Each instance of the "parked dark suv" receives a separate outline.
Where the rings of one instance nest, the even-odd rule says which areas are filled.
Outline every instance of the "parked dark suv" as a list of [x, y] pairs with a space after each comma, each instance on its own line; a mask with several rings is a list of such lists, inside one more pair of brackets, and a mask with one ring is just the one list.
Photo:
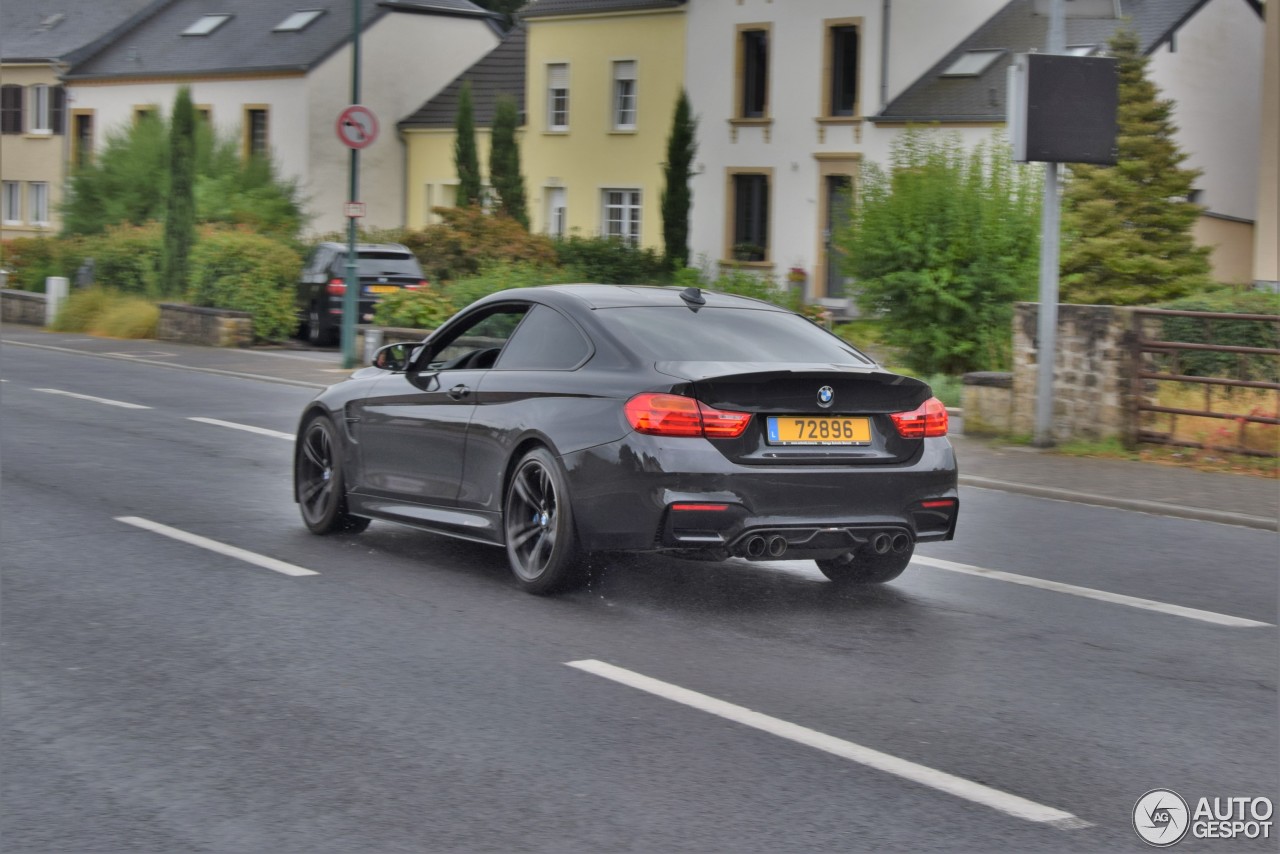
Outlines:
[[[296, 290], [295, 304], [300, 324], [299, 335], [316, 344], [331, 344], [337, 340], [341, 329], [347, 270], [347, 244], [325, 241], [314, 248], [305, 263]], [[376, 303], [385, 295], [403, 289], [418, 289], [427, 287], [425, 276], [416, 258], [408, 248], [399, 244], [357, 244], [357, 273], [359, 285], [357, 323], [371, 322]]]

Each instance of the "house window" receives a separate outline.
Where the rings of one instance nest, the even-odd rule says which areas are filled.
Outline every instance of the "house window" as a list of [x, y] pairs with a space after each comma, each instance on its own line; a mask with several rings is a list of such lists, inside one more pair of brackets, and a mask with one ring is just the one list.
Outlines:
[[548, 88], [547, 103], [548, 129], [558, 131], [568, 130], [569, 122], [569, 70], [567, 64], [560, 63], [547, 65], [547, 84]]
[[959, 56], [941, 73], [941, 77], [973, 77], [980, 76], [998, 59], [1007, 52], [1003, 49], [969, 50]]
[[207, 36], [224, 24], [233, 16], [229, 14], [209, 14], [203, 16], [181, 33], [185, 36]]
[[144, 120], [156, 120], [159, 116], [156, 105], [142, 105], [133, 107], [133, 113], [134, 123], [137, 124]]
[[826, 66], [828, 74], [827, 84], [828, 90], [826, 115], [833, 117], [852, 117], [858, 114], [858, 82], [859, 28], [855, 25], [842, 24], [828, 26], [826, 43], [827, 59]]
[[30, 87], [31, 100], [30, 127], [30, 133], [45, 134], [51, 133], [51, 122], [50, 87], [44, 84], [37, 84]]
[[320, 16], [324, 14], [324, 10], [311, 9], [295, 11], [274, 28], [274, 32], [298, 32], [304, 29]]
[[634, 130], [636, 126], [636, 61], [619, 61], [613, 63], [613, 126], [615, 130]]
[[766, 172], [731, 173], [732, 219], [731, 238], [728, 257], [739, 262], [765, 262], [769, 260], [769, 194], [770, 175]]
[[91, 164], [93, 154], [94, 116], [93, 112], [74, 112], [73, 117], [73, 145], [72, 162], [75, 167], [81, 168]]
[[266, 157], [270, 156], [269, 139], [269, 115], [266, 106], [245, 107], [244, 118], [244, 157]]
[[3, 187], [2, 198], [0, 198], [0, 205], [2, 205], [2, 219], [5, 224], [17, 224], [21, 222], [21, 208], [20, 185], [17, 181], [3, 181]]
[[758, 24], [739, 27], [737, 64], [738, 68], [737, 80], [738, 84], [737, 118], [764, 118], [768, 116], [769, 28]]
[[6, 84], [0, 87], [0, 132], [7, 134], [21, 134], [23, 130], [24, 87], [14, 84]]
[[29, 210], [31, 223], [37, 225], [49, 225], [49, 184], [45, 182], [30, 182], [29, 187]]
[[547, 207], [546, 231], [548, 235], [555, 237], [562, 237], [566, 234], [567, 204], [567, 189], [560, 187], [546, 189]]
[[641, 207], [641, 191], [629, 189], [607, 189], [603, 191], [604, 208], [603, 213], [603, 236], [617, 238], [633, 246], [638, 246], [640, 239]]

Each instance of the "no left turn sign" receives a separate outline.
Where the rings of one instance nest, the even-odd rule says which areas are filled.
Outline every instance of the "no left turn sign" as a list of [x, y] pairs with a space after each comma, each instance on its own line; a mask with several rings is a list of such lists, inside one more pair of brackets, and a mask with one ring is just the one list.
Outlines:
[[378, 122], [371, 110], [361, 105], [351, 105], [344, 109], [338, 118], [336, 125], [337, 134], [342, 143], [353, 149], [362, 149], [374, 142], [378, 134]]

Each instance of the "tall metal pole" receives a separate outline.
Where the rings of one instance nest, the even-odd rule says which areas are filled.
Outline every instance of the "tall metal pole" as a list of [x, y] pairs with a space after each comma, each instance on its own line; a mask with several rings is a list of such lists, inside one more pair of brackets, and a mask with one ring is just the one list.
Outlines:
[[[1054, 400], [1053, 389], [1056, 354], [1057, 311], [1059, 296], [1060, 202], [1058, 185], [1059, 167], [1058, 162], [1046, 162], [1042, 209], [1039, 291], [1037, 390], [1034, 444], [1040, 448], [1054, 445], [1052, 427]], [[1052, 55], [1065, 53], [1064, 0], [1051, 0], [1047, 52]]]
[[[343, 367], [348, 369], [356, 367], [355, 340], [356, 324], [359, 307], [359, 283], [357, 263], [357, 226], [355, 217], [349, 217], [348, 234], [348, 245], [341, 331], [343, 358]], [[361, 0], [353, 0], [351, 105], [360, 104], [360, 75], [361, 61], [360, 42], [361, 20]], [[350, 153], [349, 178], [349, 203], [359, 201], [359, 149], [352, 147]]]

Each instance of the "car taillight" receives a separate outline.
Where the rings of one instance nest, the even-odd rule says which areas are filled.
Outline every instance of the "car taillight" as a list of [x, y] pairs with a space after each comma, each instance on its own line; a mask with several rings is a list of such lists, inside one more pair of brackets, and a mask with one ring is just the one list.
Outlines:
[[340, 278], [334, 278], [327, 284], [326, 289], [327, 293], [331, 295], [344, 295], [346, 288], [344, 280]]
[[743, 433], [752, 416], [748, 413], [721, 411], [705, 405], [691, 398], [668, 394], [644, 393], [631, 398], [624, 407], [628, 422], [637, 432], [653, 435], [676, 437], [735, 438]]
[[892, 413], [890, 416], [900, 436], [910, 439], [947, 436], [948, 427], [948, 415], [945, 405], [936, 398], [931, 398], [918, 408], [909, 412]]
[[429, 289], [429, 283], [425, 280], [421, 280], [415, 284], [408, 284], [404, 286], [405, 290], [415, 291]]

